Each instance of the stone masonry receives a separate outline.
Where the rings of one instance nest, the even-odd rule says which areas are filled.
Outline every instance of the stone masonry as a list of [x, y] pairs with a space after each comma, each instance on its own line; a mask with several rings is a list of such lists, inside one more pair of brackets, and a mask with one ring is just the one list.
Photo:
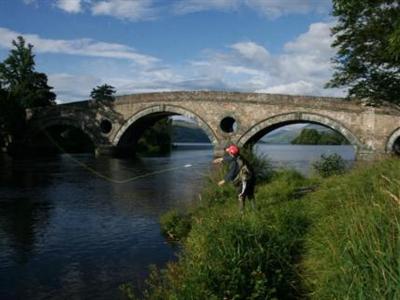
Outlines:
[[358, 159], [371, 160], [392, 152], [396, 141], [400, 134], [400, 111], [397, 107], [386, 106], [375, 108], [337, 98], [280, 95], [272, 94], [220, 92], [164, 92], [129, 95], [117, 97], [116, 102], [106, 105], [101, 105], [88, 101], [79, 102], [46, 108], [31, 110], [28, 115], [30, 129], [25, 142], [32, 140], [39, 131], [54, 125], [63, 124], [81, 128], [93, 141], [99, 154], [110, 154], [120, 148], [134, 147], [134, 143], [146, 127], [166, 116], [181, 115], [190, 119], [205, 131], [214, 147], [215, 155], [220, 155], [227, 144], [236, 143], [241, 146], [253, 143], [269, 131], [288, 124], [303, 122], [315, 123], [327, 126], [341, 133], [354, 147]]

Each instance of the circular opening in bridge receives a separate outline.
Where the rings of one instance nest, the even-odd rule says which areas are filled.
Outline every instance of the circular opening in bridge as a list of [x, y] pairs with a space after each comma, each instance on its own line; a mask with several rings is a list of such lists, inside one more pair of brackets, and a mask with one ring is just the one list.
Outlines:
[[226, 117], [221, 120], [220, 125], [221, 130], [226, 133], [230, 133], [235, 132], [237, 128], [237, 124], [236, 120], [232, 117]]
[[102, 120], [100, 124], [100, 128], [102, 133], [106, 134], [110, 132], [112, 128], [112, 125], [110, 121], [108, 120]]

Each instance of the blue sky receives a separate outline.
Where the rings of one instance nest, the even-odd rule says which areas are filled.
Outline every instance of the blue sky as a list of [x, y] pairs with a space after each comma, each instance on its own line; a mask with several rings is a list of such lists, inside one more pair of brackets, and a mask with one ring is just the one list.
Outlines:
[[87, 99], [93, 87], [105, 83], [115, 86], [119, 94], [161, 91], [186, 90], [216, 90], [292, 94], [341, 96], [343, 91], [322, 88], [332, 73], [330, 58], [336, 53], [330, 46], [332, 40], [329, 29], [335, 21], [330, 14], [331, 0], [0, 0], [0, 60], [6, 58], [10, 49], [12, 40], [21, 35], [34, 46], [38, 70], [48, 75], [50, 85], [54, 87], [58, 103]]

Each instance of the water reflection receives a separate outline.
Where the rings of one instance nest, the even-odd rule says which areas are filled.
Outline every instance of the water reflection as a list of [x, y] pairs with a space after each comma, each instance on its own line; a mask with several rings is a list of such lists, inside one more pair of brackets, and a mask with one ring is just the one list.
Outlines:
[[312, 166], [315, 161], [320, 160], [322, 155], [338, 154], [346, 161], [349, 166], [353, 164], [356, 155], [354, 147], [350, 145], [306, 145], [276, 145], [256, 144], [255, 151], [261, 156], [270, 160], [275, 168], [291, 168], [296, 170], [307, 176], [313, 172], [313, 168]]
[[[160, 265], [174, 258], [174, 250], [161, 236], [158, 222], [160, 214], [173, 207], [185, 207], [201, 189], [201, 175], [183, 166], [194, 159], [198, 162], [196, 171], [207, 170], [212, 157], [211, 150], [191, 151], [181, 154], [174, 152], [170, 157], [147, 158], [140, 160], [123, 160], [111, 158], [97, 159], [90, 155], [65, 155], [46, 159], [11, 161], [2, 157], [0, 172], [0, 299], [67, 299], [74, 298], [97, 299], [118, 299], [118, 285], [130, 281], [140, 286], [147, 275], [147, 269], [150, 264]], [[105, 179], [123, 180], [140, 175], [139, 179], [120, 184]], [[158, 173], [150, 176], [142, 175]]]
[[26, 198], [13, 198], [5, 199], [4, 197], [0, 203], [0, 231], [1, 229], [0, 237], [4, 244], [8, 244], [9, 249], [13, 252], [12, 258], [19, 264], [26, 264], [32, 256], [34, 249], [36, 236], [36, 232], [44, 232], [49, 222], [51, 206], [46, 202], [39, 202]]

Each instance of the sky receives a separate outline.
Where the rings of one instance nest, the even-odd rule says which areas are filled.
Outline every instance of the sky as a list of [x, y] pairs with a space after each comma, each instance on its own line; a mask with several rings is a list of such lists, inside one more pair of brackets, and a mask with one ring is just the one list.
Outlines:
[[12, 40], [21, 35], [34, 46], [36, 70], [47, 74], [50, 86], [54, 87], [58, 103], [66, 103], [90, 98], [90, 91], [96, 86], [107, 84], [114, 86], [118, 95], [164, 91], [201, 90], [270, 93], [323, 96], [344, 96], [344, 90], [323, 88], [332, 73], [331, 59], [336, 52], [331, 47], [332, 39], [329, 28], [336, 22], [331, 15], [331, 0], [0, 0], [0, 62], [7, 57], [12, 46]]

